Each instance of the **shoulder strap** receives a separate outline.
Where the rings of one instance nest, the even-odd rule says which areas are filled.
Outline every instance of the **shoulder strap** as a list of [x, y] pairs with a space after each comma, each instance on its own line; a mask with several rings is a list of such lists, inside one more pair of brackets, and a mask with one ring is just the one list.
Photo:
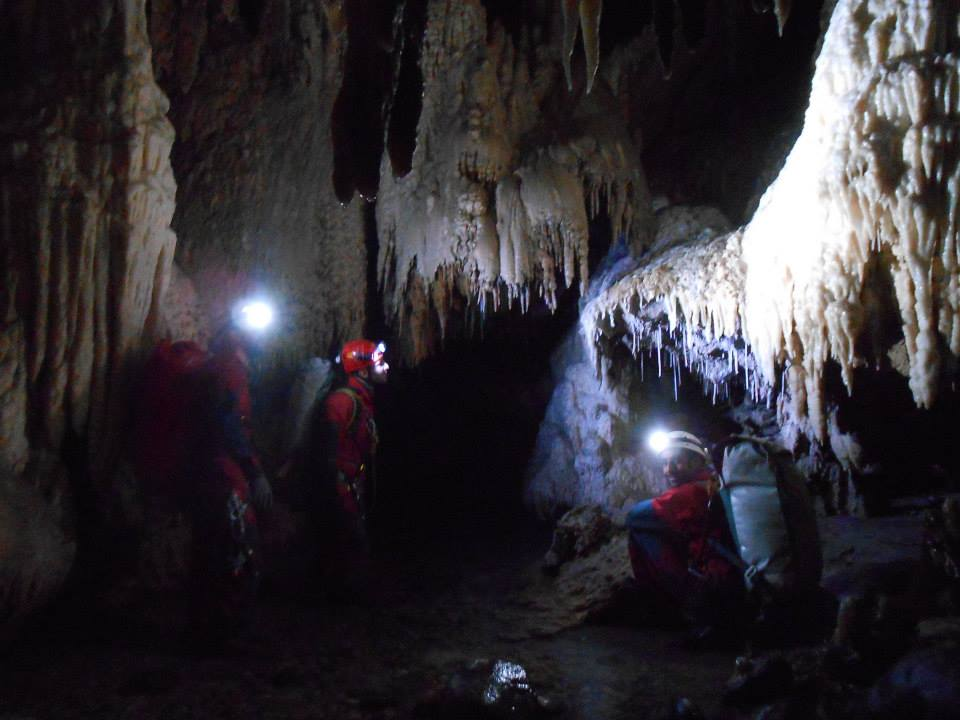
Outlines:
[[360, 413], [360, 399], [358, 393], [350, 387], [344, 386], [334, 391], [348, 395], [351, 399], [353, 403], [352, 407], [353, 409], [350, 420], [347, 427], [348, 431], [353, 432], [356, 423]]

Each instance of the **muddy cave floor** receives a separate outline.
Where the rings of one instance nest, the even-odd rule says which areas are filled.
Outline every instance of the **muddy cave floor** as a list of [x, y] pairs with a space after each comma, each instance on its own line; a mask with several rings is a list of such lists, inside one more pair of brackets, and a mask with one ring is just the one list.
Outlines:
[[[240, 635], [229, 652], [199, 655], [186, 650], [178, 623], [147, 629], [117, 622], [107, 625], [84, 611], [54, 614], [8, 650], [0, 665], [0, 718], [336, 718], [366, 720], [413, 717], [447, 688], [472, 682], [470, 673], [488, 675], [491, 660], [505, 659], [524, 666], [532, 688], [549, 702], [549, 716], [568, 718], [664, 718], [676, 698], [689, 697], [711, 717], [727, 717], [719, 692], [733, 670], [736, 651], [690, 651], [683, 646], [680, 631], [635, 623], [590, 624], [546, 631], [536, 606], [523, 599], [539, 583], [547, 582], [538, 565], [550, 542], [549, 532], [528, 526], [471, 543], [432, 544], [411, 554], [393, 548], [394, 558], [383, 564], [377, 601], [367, 606], [268, 594], [262, 600], [254, 628]], [[921, 517], [911, 512], [867, 521], [840, 517], [825, 520], [826, 583], [846, 592], [878, 568], [918, 558]]]

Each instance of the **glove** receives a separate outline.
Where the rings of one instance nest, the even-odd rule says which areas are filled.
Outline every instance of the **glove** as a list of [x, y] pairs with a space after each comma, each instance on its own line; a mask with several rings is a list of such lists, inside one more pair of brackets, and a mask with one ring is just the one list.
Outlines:
[[270, 484], [265, 475], [261, 471], [250, 484], [250, 490], [253, 503], [256, 508], [259, 512], [267, 512], [271, 508], [273, 500], [272, 490]]

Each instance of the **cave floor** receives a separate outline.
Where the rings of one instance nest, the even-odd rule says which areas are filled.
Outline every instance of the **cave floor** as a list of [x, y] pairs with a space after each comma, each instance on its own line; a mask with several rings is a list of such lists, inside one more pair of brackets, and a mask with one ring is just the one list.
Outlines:
[[[675, 698], [689, 697], [711, 717], [728, 717], [719, 694], [734, 665], [735, 651], [693, 652], [683, 647], [680, 631], [639, 625], [580, 625], [556, 632], [545, 632], [536, 608], [521, 598], [538, 579], [538, 563], [550, 540], [542, 534], [505, 535], [462, 553], [456, 543], [394, 558], [382, 580], [377, 602], [367, 606], [275, 597], [264, 599], [255, 626], [240, 637], [228, 653], [200, 656], [186, 651], [177, 622], [157, 631], [120, 623], [105, 630], [91, 617], [49, 623], [12, 648], [0, 667], [0, 718], [307, 718], [366, 719], [500, 717], [467, 710], [456, 702], [481, 693], [494, 660], [509, 660], [525, 667], [531, 688], [546, 702], [533, 716], [579, 719], [665, 718]], [[858, 574], [872, 562], [890, 563], [917, 555], [919, 518], [912, 516], [867, 523], [847, 518], [831, 518], [825, 533], [826, 579], [835, 584], [857, 583]]]
[[546, 635], [538, 626], [537, 611], [518, 598], [534, 578], [549, 537], [501, 537], [484, 554], [453, 558], [453, 551], [432, 554], [428, 565], [409, 558], [384, 575], [378, 601], [371, 606], [266, 598], [254, 627], [239, 638], [230, 652], [201, 656], [186, 651], [178, 625], [172, 621], [167, 631], [118, 624], [108, 630], [97, 627], [93, 618], [52, 622], [12, 648], [0, 680], [0, 718], [334, 718], [348, 720], [418, 717], [469, 717], [455, 696], [484, 688], [493, 660], [509, 660], [525, 667], [531, 687], [545, 704], [535, 715], [566, 718], [632, 718], [663, 715], [674, 697], [689, 697], [710, 712], [718, 707], [718, 690], [730, 673], [734, 652], [691, 652], [683, 648], [678, 630], [587, 624]]

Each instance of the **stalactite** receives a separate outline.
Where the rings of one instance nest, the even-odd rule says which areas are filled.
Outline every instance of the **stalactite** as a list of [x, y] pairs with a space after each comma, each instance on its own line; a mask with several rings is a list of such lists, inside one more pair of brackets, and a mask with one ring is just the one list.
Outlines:
[[603, 4], [602, 0], [580, 0], [579, 11], [586, 64], [586, 93], [591, 92], [600, 62], [599, 33]]
[[[599, 212], [602, 197], [606, 202], [616, 232], [642, 245], [651, 212], [645, 179], [632, 142], [608, 95], [595, 91], [564, 119], [568, 141], [532, 147], [527, 138], [546, 136], [538, 110], [562, 70], [556, 60], [565, 57], [552, 49], [538, 79], [531, 77], [527, 54], [516, 49], [513, 38], [495, 24], [490, 33], [481, 1], [451, 3], [434, 0], [428, 4], [421, 64], [425, 87], [411, 172], [396, 178], [386, 163], [381, 166], [381, 192], [376, 211], [381, 239], [380, 278], [392, 271], [394, 279], [384, 283], [388, 315], [395, 318], [407, 312], [404, 294], [412, 289], [411, 271], [428, 286], [443, 286], [418, 312], [450, 313], [453, 295], [460, 294], [483, 308], [499, 306], [501, 292], [511, 306], [515, 300], [526, 311], [532, 289], [549, 307], [555, 307], [559, 284], [587, 286], [588, 216]], [[600, 12], [598, 2], [586, 12]]]
[[[778, 177], [765, 194], [755, 215], [740, 233], [691, 246], [676, 246], [650, 258], [644, 266], [587, 307], [582, 324], [587, 335], [602, 344], [602, 336], [624, 332], [623, 317], [639, 311], [630, 302], [650, 303], [662, 299], [671, 329], [680, 322], [693, 323], [705, 333], [733, 337], [741, 331], [750, 348], [750, 386], [756, 395], [759, 380], [773, 389], [782, 366], [790, 367], [782, 386], [788, 402], [778, 404], [784, 420], [802, 424], [809, 436], [825, 440], [826, 411], [822, 380], [825, 363], [835, 360], [850, 391], [854, 368], [867, 361], [857, 356], [857, 340], [876, 324], [869, 315], [878, 309], [863, 302], [868, 263], [878, 256], [892, 276], [901, 316], [911, 391], [918, 406], [931, 406], [941, 383], [942, 346], [960, 354], [960, 260], [956, 238], [960, 224], [960, 80], [956, 35], [945, 35], [943, 29], [956, 27], [960, 9], [893, 1], [842, 0], [836, 4], [817, 63], [803, 130]], [[791, 3], [777, 2], [776, 9], [782, 26]], [[618, 318], [611, 332], [601, 320], [612, 315]], [[716, 275], [702, 277], [703, 266]]]
[[774, 5], [774, 9], [778, 24], [778, 30], [780, 35], [782, 36], [791, 12], [793, 0], [775, 0]]
[[563, 20], [563, 36], [562, 59], [568, 91], [573, 92], [573, 83], [571, 65], [572, 56], [575, 49], [579, 26], [579, 0], [561, 0], [561, 4]]

